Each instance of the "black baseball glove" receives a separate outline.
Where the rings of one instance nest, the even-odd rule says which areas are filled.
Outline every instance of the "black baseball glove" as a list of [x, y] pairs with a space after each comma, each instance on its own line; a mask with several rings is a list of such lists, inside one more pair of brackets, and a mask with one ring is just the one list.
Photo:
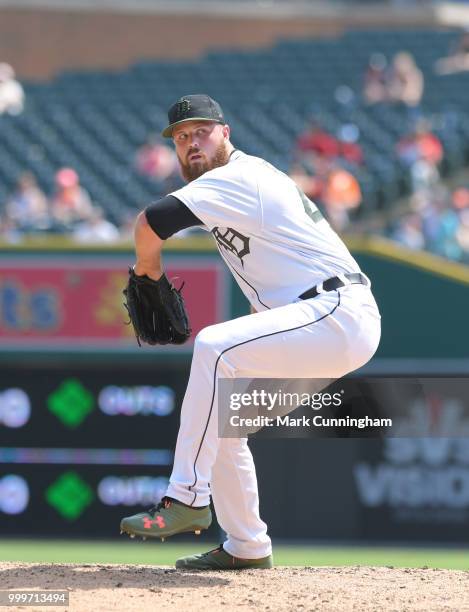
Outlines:
[[153, 280], [146, 275], [140, 276], [136, 275], [133, 269], [129, 267], [129, 278], [127, 286], [123, 292], [125, 298], [124, 305], [128, 312], [130, 319], [129, 323], [133, 326], [139, 346], [144, 342], [151, 345], [162, 344], [182, 344], [189, 338], [191, 331], [181, 292], [182, 287], [178, 290], [169, 282], [164, 273], [158, 281]]

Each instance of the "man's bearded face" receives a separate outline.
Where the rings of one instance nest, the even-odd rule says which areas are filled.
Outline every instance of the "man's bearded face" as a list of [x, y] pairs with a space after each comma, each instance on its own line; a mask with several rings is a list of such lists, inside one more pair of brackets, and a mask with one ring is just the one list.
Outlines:
[[208, 171], [226, 164], [229, 158], [228, 140], [224, 136], [222, 125], [208, 122], [194, 122], [185, 123], [177, 128], [173, 134], [173, 139], [176, 146], [176, 151], [183, 176], [186, 181], [190, 182], [198, 178]]

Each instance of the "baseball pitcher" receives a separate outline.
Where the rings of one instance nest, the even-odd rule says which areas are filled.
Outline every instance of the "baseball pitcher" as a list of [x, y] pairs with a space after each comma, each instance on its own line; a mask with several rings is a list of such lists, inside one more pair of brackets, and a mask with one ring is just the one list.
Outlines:
[[166, 240], [180, 230], [197, 225], [212, 233], [221, 256], [252, 306], [253, 314], [205, 328], [196, 336], [189, 380], [182, 407], [174, 463], [167, 494], [155, 508], [121, 520], [121, 530], [132, 536], [163, 538], [182, 532], [200, 532], [211, 524], [210, 498], [220, 525], [228, 535], [224, 544], [212, 551], [178, 560], [175, 567], [193, 569], [272, 568], [272, 548], [266, 525], [260, 518], [256, 472], [247, 440], [218, 437], [217, 382], [222, 378], [312, 378], [337, 379], [367, 363], [375, 352], [380, 340], [380, 315], [368, 281], [345, 246], [316, 207], [289, 177], [264, 160], [235, 149], [220, 105], [207, 95], [186, 95], [169, 108], [169, 123], [162, 135], [173, 139], [181, 169], [187, 185], [147, 207], [138, 217], [135, 229], [136, 264], [130, 271], [126, 295], [127, 306], [138, 340], [152, 344], [185, 342], [191, 331], [180, 292], [167, 281], [160, 257]]

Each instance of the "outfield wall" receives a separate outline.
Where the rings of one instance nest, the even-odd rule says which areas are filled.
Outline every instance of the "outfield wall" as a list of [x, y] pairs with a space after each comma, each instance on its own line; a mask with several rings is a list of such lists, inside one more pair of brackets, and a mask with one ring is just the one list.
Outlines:
[[[191, 343], [179, 348], [139, 348], [128, 326], [122, 325], [125, 318], [121, 293], [126, 281], [127, 269], [134, 256], [130, 247], [124, 246], [115, 250], [66, 248], [60, 242], [55, 249], [3, 247], [0, 251], [0, 356], [36, 352], [63, 352], [73, 356], [82, 353], [110, 352], [114, 354], [133, 352], [141, 358], [167, 357], [170, 352], [190, 353]], [[425, 373], [425, 361], [449, 361], [454, 368], [456, 359], [465, 364], [469, 358], [469, 349], [465, 333], [468, 308], [469, 268], [431, 255], [419, 253], [400, 248], [385, 239], [351, 239], [348, 244], [363, 270], [371, 279], [374, 293], [382, 315], [382, 340], [374, 360], [411, 360], [422, 362], [421, 371]], [[221, 261], [211, 241], [203, 238], [186, 241], [171, 241], [165, 254], [165, 265], [176, 284], [185, 282], [184, 292], [195, 333], [205, 326], [248, 313], [248, 304], [231, 275]]]
[[[124, 321], [121, 292], [126, 278], [126, 268], [133, 258], [131, 250], [42, 250], [3, 249], [0, 262], [0, 535], [115, 536], [119, 519], [146, 506], [165, 489], [170, 472], [181, 404], [189, 371], [192, 347], [139, 348]], [[262, 512], [275, 538], [306, 539], [469, 543], [469, 444], [464, 420], [458, 440], [443, 437], [383, 439], [256, 439], [251, 442], [258, 470]], [[468, 278], [466, 268], [435, 258], [415, 255], [378, 240], [349, 243], [365, 272], [369, 274], [383, 315], [383, 342], [371, 364], [386, 364], [384, 374], [412, 374], [407, 365], [411, 359], [421, 374], [463, 372], [467, 357], [465, 326]], [[170, 250], [164, 261], [169, 271], [187, 283], [185, 291], [195, 330], [217, 321], [247, 313], [246, 301], [205, 241], [186, 250], [182, 243]], [[434, 427], [444, 426], [446, 413], [454, 412], [454, 404], [434, 400], [427, 406]], [[440, 369], [428, 372], [429, 361]]]
[[[77, 365], [34, 361], [2, 366], [0, 377], [0, 536], [117, 537], [120, 518], [148, 507], [165, 492], [171, 470], [181, 404], [190, 365], [182, 360], [146, 362], [103, 360]], [[338, 434], [346, 437], [325, 439], [315, 438], [252, 439], [250, 445], [254, 454], [260, 490], [262, 516], [269, 525], [271, 535], [277, 539], [364, 542], [408, 542], [469, 544], [469, 450], [467, 418], [461, 420], [461, 437], [452, 439], [442, 434], [449, 419], [454, 418], [454, 400], [442, 401], [434, 395], [426, 408], [432, 419], [432, 437], [369, 439], [348, 439], [349, 431]], [[219, 539], [216, 524], [210, 532], [212, 538]]]

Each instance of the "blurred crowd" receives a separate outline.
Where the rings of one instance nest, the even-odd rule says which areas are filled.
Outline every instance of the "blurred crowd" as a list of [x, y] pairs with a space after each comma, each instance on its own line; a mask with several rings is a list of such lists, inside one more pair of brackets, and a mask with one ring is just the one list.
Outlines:
[[[118, 226], [107, 219], [105, 210], [95, 203], [88, 192], [81, 184], [79, 174], [71, 167], [62, 167], [55, 173], [53, 191], [48, 195], [41, 189], [32, 173], [25, 171], [19, 178], [10, 196], [0, 209], [0, 239], [10, 243], [19, 243], [26, 236], [45, 234], [63, 234], [78, 243], [110, 243], [131, 238], [134, 220], [137, 213], [129, 214]], [[154, 190], [155, 199], [177, 188], [181, 183], [176, 154], [173, 149], [156, 136], [150, 135], [145, 143], [136, 151], [133, 170], [146, 179], [150, 190]]]
[[135, 170], [142, 176], [147, 178], [154, 183], [155, 187], [159, 187], [160, 191], [165, 194], [177, 188], [181, 182], [177, 158], [175, 151], [164, 142], [162, 138], [152, 133], [143, 145], [137, 150], [135, 158]]
[[[106, 211], [95, 202], [82, 184], [76, 170], [71, 167], [61, 167], [54, 175], [52, 192], [47, 194], [41, 189], [33, 173], [26, 170], [17, 178], [16, 184], [5, 202], [0, 202], [0, 240], [12, 243], [20, 243], [26, 235], [61, 234], [71, 238], [78, 243], [109, 243], [129, 239], [133, 231], [133, 223], [137, 212], [129, 213], [118, 226], [106, 217]], [[175, 151], [156, 135], [150, 134], [145, 142], [136, 150], [132, 170], [145, 180], [148, 191], [154, 194], [155, 199], [178, 188], [182, 184]], [[0, 115], [18, 115], [23, 112], [25, 105], [25, 95], [22, 85], [17, 81], [13, 67], [6, 63], [0, 63]], [[143, 206], [150, 202], [142, 202]]]
[[402, 103], [411, 109], [418, 107], [421, 101], [424, 89], [424, 77], [422, 72], [418, 67], [412, 55], [404, 51], [395, 55], [389, 67], [386, 57], [380, 53], [374, 53], [370, 58], [364, 79], [363, 98], [369, 105], [383, 102], [396, 103]]
[[[396, 54], [390, 63], [382, 53], [373, 53], [363, 74], [363, 87], [360, 96], [365, 105], [385, 107], [396, 105], [407, 110], [404, 114], [407, 131], [397, 140], [393, 156], [396, 163], [404, 170], [408, 180], [409, 202], [407, 212], [390, 215], [391, 221], [385, 223], [381, 233], [411, 249], [428, 251], [455, 260], [469, 263], [469, 183], [452, 190], [447, 187], [440, 176], [445, 153], [443, 144], [435, 132], [432, 119], [424, 116], [420, 107], [425, 85], [424, 75], [410, 53], [403, 51]], [[360, 170], [367, 162], [360, 143], [360, 129], [351, 121], [344, 122], [336, 131], [327, 130], [319, 119], [313, 118], [297, 139], [292, 157], [290, 175], [309, 198], [318, 204], [333, 227], [338, 231], [350, 229], [358, 215], [363, 197], [359, 180]], [[435, 72], [440, 74], [458, 71], [469, 70], [469, 31], [463, 33], [446, 58], [442, 58], [435, 64]], [[336, 95], [336, 100], [344, 104], [352, 104], [357, 93], [344, 86]]]
[[[363, 196], [359, 180], [360, 168], [367, 164], [360, 142], [360, 130], [352, 120], [344, 121], [333, 134], [326, 130], [319, 119], [312, 118], [309, 125], [296, 141], [290, 175], [310, 199], [315, 201], [337, 231], [344, 231], [349, 227], [362, 202]], [[437, 167], [443, 155], [441, 144], [431, 132], [429, 124], [422, 119], [420, 105], [424, 89], [424, 77], [411, 54], [403, 51], [395, 55], [389, 67], [384, 54], [376, 53], [371, 56], [363, 77], [363, 87], [360, 97], [368, 105], [391, 105], [398, 104], [407, 108], [407, 120], [410, 132], [398, 143], [395, 154], [396, 159], [407, 167], [415, 185], [423, 181], [429, 182], [438, 175]], [[352, 107], [357, 94], [344, 85], [336, 93], [336, 101], [344, 107]]]
[[[399, 212], [383, 227], [383, 234], [412, 249], [422, 249], [460, 261], [469, 261], [469, 186], [463, 184], [451, 191], [442, 183], [441, 170], [445, 157], [444, 147], [435, 130], [432, 118], [425, 117], [421, 105], [425, 84], [424, 74], [411, 54], [402, 49], [389, 60], [381, 52], [373, 53], [363, 71], [361, 92], [355, 92], [345, 85], [336, 90], [335, 103], [342, 107], [341, 122], [323, 122], [321, 113], [313, 114], [293, 145], [289, 174], [303, 193], [317, 205], [335, 229], [340, 232], [351, 230], [356, 219], [361, 219], [364, 171], [372, 172], [361, 141], [360, 129], [353, 120], [353, 108], [359, 106], [382, 108], [397, 106], [404, 111], [404, 127], [389, 160], [404, 172], [408, 186], [410, 204], [405, 213]], [[130, 215], [119, 225], [112, 223], [83, 186], [75, 169], [66, 166], [55, 173], [52, 193], [45, 194], [29, 171], [22, 174], [10, 196], [0, 209], [0, 239], [17, 243], [27, 234], [45, 232], [63, 233], [80, 243], [110, 243], [131, 237], [135, 213]], [[180, 187], [182, 183], [176, 154], [172, 146], [155, 134], [150, 134], [135, 152], [132, 168], [155, 199]], [[24, 92], [11, 66], [0, 62], [0, 113], [20, 114], [24, 107]], [[462, 32], [458, 42], [434, 66], [435, 73], [440, 74], [469, 70], [469, 30]]]
[[388, 224], [386, 235], [406, 247], [416, 251], [424, 250], [460, 262], [469, 263], [469, 183], [452, 190], [447, 188], [443, 183], [439, 183], [431, 190], [422, 190], [414, 194], [411, 199], [410, 210]]
[[357, 142], [358, 132], [352, 125], [344, 125], [337, 136], [328, 133], [318, 122], [313, 120], [305, 131], [298, 138], [295, 147], [292, 166], [289, 175], [296, 183], [308, 198], [315, 202], [324, 213], [336, 230], [340, 231], [346, 228], [350, 221], [349, 213], [360, 205], [362, 198], [361, 188], [357, 179], [351, 171], [349, 167], [358, 167], [364, 163], [363, 151]]
[[19, 177], [16, 187], [5, 205], [0, 221], [0, 234], [4, 240], [12, 243], [21, 241], [23, 235], [47, 232], [68, 234], [78, 242], [112, 242], [120, 239], [121, 233], [117, 227], [105, 218], [104, 211], [93, 203], [88, 193], [80, 183], [79, 176], [74, 169], [65, 167], [58, 170], [54, 178], [54, 191], [48, 198], [38, 185], [34, 176], [27, 171]]
[[[88, 192], [81, 184], [79, 174], [71, 167], [62, 167], [54, 175], [54, 188], [49, 196], [41, 189], [32, 173], [24, 172], [18, 179], [17, 183], [9, 197], [0, 210], [0, 239], [10, 243], [18, 243], [26, 236], [45, 234], [60, 234], [65, 235], [78, 243], [111, 243], [132, 238], [134, 220], [138, 211], [128, 215], [117, 225], [107, 219], [105, 210], [94, 202]], [[177, 188], [181, 183], [175, 151], [163, 143], [157, 142], [152, 137], [135, 154], [135, 171], [141, 174], [153, 183], [155, 199]], [[143, 207], [151, 202], [142, 202]]]

